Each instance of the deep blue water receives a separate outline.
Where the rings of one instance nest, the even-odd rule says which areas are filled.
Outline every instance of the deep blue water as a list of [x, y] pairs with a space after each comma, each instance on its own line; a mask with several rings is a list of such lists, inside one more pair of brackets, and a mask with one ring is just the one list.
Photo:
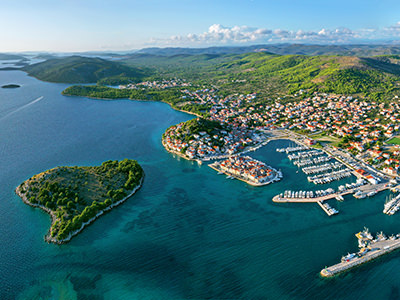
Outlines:
[[[400, 255], [395, 253], [331, 280], [321, 279], [317, 273], [326, 265], [336, 263], [344, 253], [357, 251], [355, 233], [367, 225], [373, 233], [382, 230], [389, 234], [400, 232], [399, 215], [387, 216], [381, 213], [387, 192], [360, 201], [348, 195], [343, 203], [331, 201], [332, 205], [340, 210], [340, 214], [330, 218], [315, 204], [274, 204], [270, 198], [286, 189], [300, 190], [321, 188], [307, 182], [306, 177], [291, 164], [284, 154], [275, 152], [275, 148], [287, 145], [288, 141], [274, 141], [251, 155], [283, 171], [284, 178], [281, 182], [263, 187], [251, 187], [242, 182], [225, 178], [206, 166], [176, 158], [164, 150], [160, 141], [161, 135], [168, 126], [190, 119], [189, 115], [175, 111], [163, 103], [131, 101], [104, 101], [62, 96], [60, 92], [68, 85], [41, 82], [19, 71], [1, 71], [0, 84], [16, 83], [23, 86], [18, 89], [0, 89], [0, 299], [277, 299], [400, 299], [400, 275], [396, 272], [400, 266]], [[44, 243], [43, 238], [50, 224], [50, 218], [42, 211], [28, 207], [14, 194], [15, 187], [34, 174], [59, 165], [97, 165], [107, 159], [135, 158], [143, 166], [146, 176], [142, 189], [125, 203], [99, 219], [68, 244], [60, 246]]]

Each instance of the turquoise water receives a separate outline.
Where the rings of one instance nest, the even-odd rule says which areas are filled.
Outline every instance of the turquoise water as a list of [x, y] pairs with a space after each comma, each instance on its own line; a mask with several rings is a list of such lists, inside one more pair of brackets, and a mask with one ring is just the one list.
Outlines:
[[[348, 195], [343, 203], [331, 201], [332, 205], [340, 210], [340, 214], [330, 218], [315, 204], [275, 204], [270, 198], [286, 189], [298, 190], [326, 188], [308, 183], [305, 176], [283, 155], [273, 149], [287, 145], [288, 141], [274, 141], [251, 155], [283, 171], [284, 178], [281, 182], [263, 187], [251, 187], [242, 182], [225, 178], [206, 166], [176, 158], [164, 150], [160, 141], [161, 134], [169, 126], [192, 117], [173, 110], [164, 103], [129, 101], [103, 101], [74, 97], [64, 97], [60, 93], [67, 85], [41, 82], [18, 71], [1, 71], [0, 86], [11, 82], [23, 85], [20, 89], [0, 90], [0, 299], [261, 299], [400, 299], [400, 277], [396, 271], [400, 266], [400, 255], [395, 253], [333, 279], [325, 280], [317, 275], [324, 266], [338, 262], [343, 254], [358, 250], [354, 233], [366, 226], [373, 232], [382, 230], [389, 234], [400, 232], [400, 216], [387, 216], [381, 213], [387, 192], [360, 201]], [[122, 159], [127, 157], [137, 159], [146, 172], [145, 182], [141, 190], [124, 204], [102, 217], [67, 244], [60, 246], [44, 243], [43, 238], [50, 224], [50, 218], [43, 212], [26, 206], [13, 192], [17, 185], [34, 174], [59, 165], [96, 165], [107, 159]]]

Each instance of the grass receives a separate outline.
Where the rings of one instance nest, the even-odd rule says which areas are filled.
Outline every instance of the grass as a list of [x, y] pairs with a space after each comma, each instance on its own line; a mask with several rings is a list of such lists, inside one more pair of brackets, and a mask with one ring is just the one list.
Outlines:
[[399, 137], [396, 137], [392, 138], [385, 143], [389, 144], [393, 144], [400, 145], [400, 139]]

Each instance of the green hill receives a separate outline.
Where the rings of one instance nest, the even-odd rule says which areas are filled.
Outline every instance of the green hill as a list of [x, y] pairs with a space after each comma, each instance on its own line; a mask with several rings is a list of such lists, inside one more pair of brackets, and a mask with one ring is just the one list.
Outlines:
[[272, 91], [283, 94], [293, 94], [301, 90], [316, 91], [343, 94], [357, 94], [379, 100], [389, 99], [394, 92], [398, 92], [400, 80], [400, 66], [395, 62], [396, 58], [387, 59], [379, 58], [360, 58], [352, 56], [316, 56], [294, 55], [276, 56], [260, 53], [247, 54], [242, 58], [217, 66], [217, 71], [221, 74], [226, 73], [226, 86], [233, 88], [232, 82], [243, 81], [242, 90], [248, 90], [252, 88], [261, 93], [269, 85]]
[[316, 91], [341, 94], [350, 94], [369, 97], [378, 100], [392, 99], [394, 94], [399, 94], [400, 74], [399, 56], [395, 55], [380, 56], [364, 58], [353, 56], [321, 55], [314, 56], [300, 55], [278, 55], [266, 52], [256, 52], [258, 53], [235, 54], [215, 54], [158, 56], [143, 54], [129, 57], [124, 61], [129, 65], [137, 67], [145, 65], [153, 70], [153, 75], [160, 78], [171, 77], [178, 77], [199, 83], [216, 85], [221, 91], [227, 94], [236, 92], [243, 93], [258, 92], [258, 98], [267, 99], [276, 96], [294, 95], [300, 90], [312, 92]]
[[106, 84], [116, 84], [139, 80], [144, 76], [144, 72], [136, 68], [129, 67], [121, 63], [97, 58], [92, 58], [76, 56], [68, 57], [50, 59], [44, 62], [39, 63], [27, 66], [22, 69], [28, 73], [28, 74], [41, 80], [51, 82], [74, 83], [95, 83], [101, 80]]

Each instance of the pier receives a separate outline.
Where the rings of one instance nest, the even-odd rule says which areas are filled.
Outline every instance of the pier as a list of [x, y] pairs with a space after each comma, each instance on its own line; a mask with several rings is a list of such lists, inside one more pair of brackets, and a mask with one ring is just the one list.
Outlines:
[[392, 199], [386, 203], [385, 203], [384, 207], [383, 212], [384, 213], [388, 215], [392, 215], [396, 213], [399, 209], [400, 205], [400, 193], [399, 195]]
[[319, 206], [323, 209], [328, 216], [332, 216], [333, 215], [338, 214], [338, 211], [335, 209], [331, 207], [330, 207], [328, 203], [323, 203], [319, 201], [317, 202]]
[[356, 193], [357, 191], [361, 191], [363, 193], [368, 194], [372, 192], [379, 192], [384, 190], [388, 188], [385, 184], [377, 184], [375, 185], [369, 184], [358, 186], [359, 187], [353, 187], [349, 189], [328, 194], [315, 197], [304, 198], [296, 197], [292, 197], [285, 196], [280, 194], [273, 197], [273, 202], [282, 203], [292, 202], [293, 203], [306, 203], [323, 202], [327, 200], [334, 199], [340, 196]]
[[400, 248], [400, 241], [399, 234], [395, 236], [391, 236], [390, 238], [386, 238], [382, 233], [378, 235], [376, 239], [373, 239], [369, 233], [367, 228], [364, 231], [357, 234], [359, 241], [359, 247], [362, 249], [357, 253], [349, 254], [343, 257], [340, 263], [325, 268], [320, 271], [320, 275], [324, 277], [332, 277], [338, 274], [346, 271], [365, 263], [377, 258], [383, 255], [398, 249]]

